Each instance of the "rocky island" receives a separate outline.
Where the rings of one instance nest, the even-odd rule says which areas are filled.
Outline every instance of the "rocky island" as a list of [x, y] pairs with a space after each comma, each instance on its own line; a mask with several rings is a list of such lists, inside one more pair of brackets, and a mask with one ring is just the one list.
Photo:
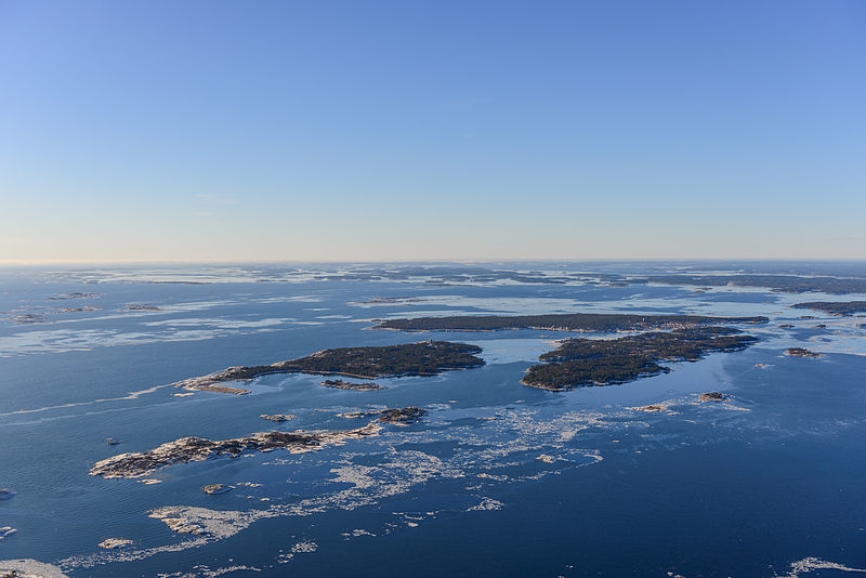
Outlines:
[[46, 321], [46, 317], [41, 314], [20, 314], [16, 315], [12, 315], [11, 319], [14, 323], [23, 324], [35, 324], [42, 323]]
[[332, 380], [328, 379], [320, 382], [321, 386], [337, 389], [356, 391], [374, 391], [387, 389], [385, 387], [373, 382], [365, 382], [361, 383], [344, 381], [340, 379], [336, 380]]
[[764, 324], [770, 320], [762, 316], [746, 317], [717, 317], [690, 315], [646, 315], [624, 314], [551, 314], [545, 315], [511, 316], [488, 315], [478, 316], [424, 317], [419, 318], [382, 320], [373, 328], [407, 331], [488, 331], [525, 329], [594, 332], [607, 332], [665, 330], [722, 324]]
[[141, 478], [161, 468], [176, 464], [227, 457], [234, 458], [255, 453], [283, 449], [293, 453], [305, 453], [340, 444], [349, 439], [358, 439], [378, 434], [380, 427], [378, 423], [373, 422], [363, 427], [347, 431], [325, 432], [285, 432], [275, 431], [255, 433], [246, 437], [215, 441], [197, 437], [186, 437], [161, 445], [154, 449], [143, 452], [125, 453], [97, 462], [90, 470], [90, 475], [106, 478]]
[[234, 487], [229, 485], [223, 484], [213, 484], [207, 485], [201, 487], [202, 492], [208, 495], [218, 495], [230, 492]]
[[523, 385], [553, 391], [563, 391], [579, 387], [608, 385], [622, 383], [671, 370], [658, 364], [662, 361], [697, 361], [708, 353], [739, 351], [758, 341], [755, 337], [741, 334], [737, 329], [710, 326], [675, 330], [668, 332], [652, 332], [612, 339], [590, 339], [576, 338], [563, 340], [557, 349], [540, 356], [540, 361], [549, 362], [530, 367], [522, 380]]
[[392, 424], [403, 425], [420, 420], [427, 414], [427, 411], [421, 408], [411, 406], [405, 408], [387, 409], [381, 411], [378, 420], [379, 422]]
[[799, 347], [793, 347], [785, 350], [784, 354], [788, 356], [800, 357], [813, 358], [819, 358], [823, 356], [823, 354], [811, 351], [805, 348]]
[[66, 293], [46, 298], [50, 301], [72, 300], [85, 299], [95, 299], [100, 297], [100, 294], [96, 293], [76, 292], [72, 292], [70, 293]]
[[280, 423], [287, 421], [293, 420], [296, 416], [292, 414], [261, 414], [259, 418], [269, 421]]
[[121, 311], [130, 312], [159, 312], [163, 310], [159, 306], [148, 304], [137, 304], [133, 303], [125, 306]]
[[92, 312], [99, 311], [98, 307], [87, 305], [80, 307], [64, 307], [57, 310], [58, 313], [69, 314], [69, 313]]
[[445, 371], [471, 368], [483, 366], [485, 361], [475, 355], [481, 352], [481, 348], [468, 344], [429, 340], [416, 343], [386, 346], [376, 346], [327, 349], [299, 359], [279, 362], [269, 365], [248, 367], [244, 366], [231, 367], [219, 372], [178, 382], [173, 385], [187, 389], [232, 393], [248, 393], [248, 390], [220, 384], [226, 382], [248, 381], [263, 375], [279, 373], [304, 373], [322, 375], [337, 375], [350, 378], [363, 379], [410, 376], [433, 376]]
[[99, 543], [98, 545], [100, 548], [112, 550], [121, 548], [132, 545], [134, 543], [132, 540], [121, 538], [109, 538]]
[[350, 305], [389, 305], [396, 304], [415, 303], [427, 301], [427, 299], [422, 297], [413, 297], [408, 296], [404, 297], [374, 297], [367, 300], [349, 302]]
[[343, 413], [338, 416], [344, 418], [351, 419], [377, 417], [377, 421], [390, 424], [403, 425], [417, 421], [422, 418], [427, 414], [427, 410], [417, 407], [411, 406], [403, 408], [393, 408], [381, 410], [375, 410]]

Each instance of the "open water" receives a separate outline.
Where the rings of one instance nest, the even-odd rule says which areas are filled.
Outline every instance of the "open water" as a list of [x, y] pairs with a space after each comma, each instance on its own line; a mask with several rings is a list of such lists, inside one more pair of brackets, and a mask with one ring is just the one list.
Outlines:
[[[767, 290], [634, 285], [576, 276], [555, 284], [543, 280], [586, 271], [626, 275], [641, 273], [645, 266], [618, 264], [490, 265], [495, 271], [541, 271], [533, 278], [485, 277], [472, 269], [370, 266], [0, 269], [0, 486], [15, 493], [0, 503], [0, 568], [44, 576], [90, 577], [473, 576], [539, 577], [616, 576], [700, 577], [844, 576], [866, 572], [866, 331], [863, 317], [839, 318], [787, 307], [799, 301], [865, 299], [864, 295], [788, 295]], [[523, 372], [570, 333], [533, 330], [415, 334], [370, 329], [379, 318], [462, 314], [525, 314], [572, 312], [767, 315], [771, 323], [746, 330], [762, 340], [744, 352], [711, 355], [696, 363], [670, 363], [671, 373], [630, 383], [553, 393], [521, 386]], [[250, 396], [181, 391], [170, 384], [235, 365], [257, 365], [301, 357], [325, 348], [402, 343], [432, 338], [481, 345], [486, 366], [434, 376], [376, 380], [388, 389], [363, 393], [323, 388], [320, 375], [268, 375], [248, 384]], [[92, 464], [122, 452], [144, 451], [186, 435], [222, 439], [268, 430], [340, 430], [363, 426], [369, 419], [340, 417], [342, 413], [413, 405], [428, 409], [425, 419], [407, 426], [385, 425], [380, 435], [300, 455], [282, 451], [166, 467], [139, 481], [88, 476]], [[184, 518], [199, 534], [176, 533], [162, 519]], [[788, 347], [805, 347], [825, 355], [817, 359], [784, 356]], [[698, 395], [714, 390], [728, 395], [722, 403], [701, 403]], [[220, 482], [233, 490], [213, 497], [199, 488]], [[296, 419], [275, 425], [259, 415], [289, 413]], [[99, 546], [109, 538], [129, 541], [114, 550]], [[638, 409], [649, 404], [664, 406], [658, 413]]]

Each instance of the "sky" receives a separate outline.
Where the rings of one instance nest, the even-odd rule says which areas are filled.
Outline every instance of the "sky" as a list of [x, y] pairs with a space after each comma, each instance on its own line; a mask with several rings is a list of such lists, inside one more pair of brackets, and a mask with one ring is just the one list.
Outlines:
[[866, 259], [866, 2], [859, 0], [680, 0], [414, 1], [42, 0], [0, 0], [0, 262], [159, 262], [672, 259]]

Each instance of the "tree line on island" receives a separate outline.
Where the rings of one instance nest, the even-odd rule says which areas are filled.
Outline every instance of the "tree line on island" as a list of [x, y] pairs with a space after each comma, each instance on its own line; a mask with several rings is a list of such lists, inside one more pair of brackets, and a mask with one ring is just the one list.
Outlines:
[[[756, 324], [769, 322], [766, 317], [717, 317], [689, 315], [579, 314], [523, 316], [463, 316], [385, 320], [377, 328], [423, 331], [436, 330], [487, 331], [507, 329], [532, 329], [611, 332], [626, 331], [644, 331], [638, 335], [609, 339], [569, 339], [562, 341], [557, 349], [538, 358], [544, 363], [532, 366], [522, 380], [524, 385], [553, 390], [561, 390], [584, 386], [620, 383], [668, 371], [659, 361], [696, 361], [708, 353], [719, 351], [738, 351], [757, 341], [755, 337], [743, 335], [739, 330], [717, 324]], [[271, 373], [303, 373], [367, 379], [407, 376], [432, 376], [444, 371], [480, 367], [485, 362], [478, 356], [482, 348], [469, 344], [430, 340], [407, 344], [327, 349], [302, 358], [265, 365], [231, 367], [219, 372], [178, 382], [177, 386], [189, 389], [243, 394], [249, 390], [220, 385], [225, 382], [246, 381]], [[339, 380], [323, 382], [330, 387], [373, 391], [371, 384], [347, 384]]]
[[820, 292], [832, 294], [861, 293], [866, 293], [866, 279], [853, 277], [820, 277], [789, 275], [740, 274], [738, 275], [661, 275], [630, 279], [630, 283], [656, 283], [668, 285], [690, 285], [716, 287], [731, 286], [737, 287], [766, 288], [781, 292], [791, 293]]
[[686, 315], [580, 314], [553, 314], [524, 316], [456, 316], [382, 320], [376, 328], [409, 331], [486, 331], [520, 329], [608, 332], [644, 331], [638, 335], [609, 339], [589, 339], [575, 338], [563, 340], [557, 349], [540, 356], [542, 363], [530, 367], [521, 382], [527, 386], [556, 391], [588, 386], [621, 383], [668, 371], [666, 367], [659, 365], [660, 361], [696, 361], [711, 352], [726, 352], [742, 350], [759, 340], [736, 329], [717, 324], [762, 324], [770, 321], [765, 317], [718, 317]]
[[474, 345], [431, 340], [416, 343], [381, 346], [350, 347], [323, 350], [302, 358], [257, 366], [234, 366], [218, 372], [177, 382], [176, 386], [188, 389], [233, 393], [246, 393], [247, 390], [217, 385], [224, 382], [248, 381], [261, 376], [278, 373], [303, 373], [323, 375], [335, 375], [363, 379], [370, 379], [409, 376], [432, 376], [448, 370], [466, 369], [484, 365], [484, 361], [476, 356], [482, 349]]
[[540, 361], [549, 362], [531, 366], [521, 382], [528, 386], [557, 391], [580, 387], [628, 382], [643, 377], [671, 371], [658, 363], [662, 361], [697, 361], [709, 353], [741, 351], [759, 340], [755, 337], [744, 334], [733, 328], [710, 326], [675, 330], [668, 332], [652, 332], [611, 339], [593, 339], [575, 338], [562, 341], [557, 349], [539, 356]]
[[860, 313], [866, 313], [866, 301], [851, 301], [849, 302], [806, 302], [794, 304], [790, 307], [797, 309], [808, 309], [820, 311], [828, 314], [840, 316], [849, 316]]

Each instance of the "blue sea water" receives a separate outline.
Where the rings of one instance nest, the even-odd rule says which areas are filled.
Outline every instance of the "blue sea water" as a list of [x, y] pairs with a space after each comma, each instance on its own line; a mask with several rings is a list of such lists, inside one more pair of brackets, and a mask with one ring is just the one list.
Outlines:
[[[839, 576], [866, 572], [866, 417], [866, 331], [863, 317], [837, 318], [788, 308], [797, 301], [860, 299], [864, 296], [789, 295], [760, 289], [683, 287], [609, 282], [584, 276], [588, 271], [627, 276], [645, 272], [644, 264], [546, 264], [521, 267], [510, 264], [491, 269], [533, 271], [556, 282], [472, 275], [472, 269], [364, 266], [7, 269], [0, 271], [0, 487], [16, 492], [0, 509], [0, 533], [0, 571], [15, 568], [35, 575], [79, 577], [332, 576], [682, 576]], [[375, 319], [460, 314], [528, 314], [571, 312], [767, 315], [769, 324], [747, 329], [762, 340], [744, 352], [711, 355], [696, 363], [672, 363], [670, 373], [625, 384], [553, 393], [521, 386], [523, 372], [569, 333], [536, 330], [416, 334], [371, 329]], [[246, 385], [253, 393], [241, 396], [179, 390], [172, 383], [235, 365], [256, 365], [300, 357], [325, 348], [403, 343], [433, 338], [481, 345], [486, 366], [427, 378], [378, 379], [383, 391], [359, 392], [323, 388], [317, 375], [268, 375]], [[407, 426], [385, 425], [379, 435], [299, 455], [282, 451], [166, 467], [142, 479], [104, 479], [87, 474], [93, 463], [120, 453], [142, 451], [190, 435], [219, 440], [267, 430], [347, 430], [369, 422], [346, 413], [412, 405], [428, 409], [425, 419]], [[199, 528], [199, 534], [177, 533], [163, 520], [181, 518]], [[788, 347], [806, 347], [825, 355], [818, 359], [784, 356]], [[210, 496], [199, 488], [218, 483], [234, 486], [229, 493]], [[699, 395], [714, 390], [728, 395], [723, 403], [701, 403]], [[278, 424], [259, 418], [274, 413], [294, 414], [296, 419]], [[100, 546], [107, 538], [130, 541], [114, 550]], [[665, 409], [654, 413], [640, 409], [652, 403]]]

